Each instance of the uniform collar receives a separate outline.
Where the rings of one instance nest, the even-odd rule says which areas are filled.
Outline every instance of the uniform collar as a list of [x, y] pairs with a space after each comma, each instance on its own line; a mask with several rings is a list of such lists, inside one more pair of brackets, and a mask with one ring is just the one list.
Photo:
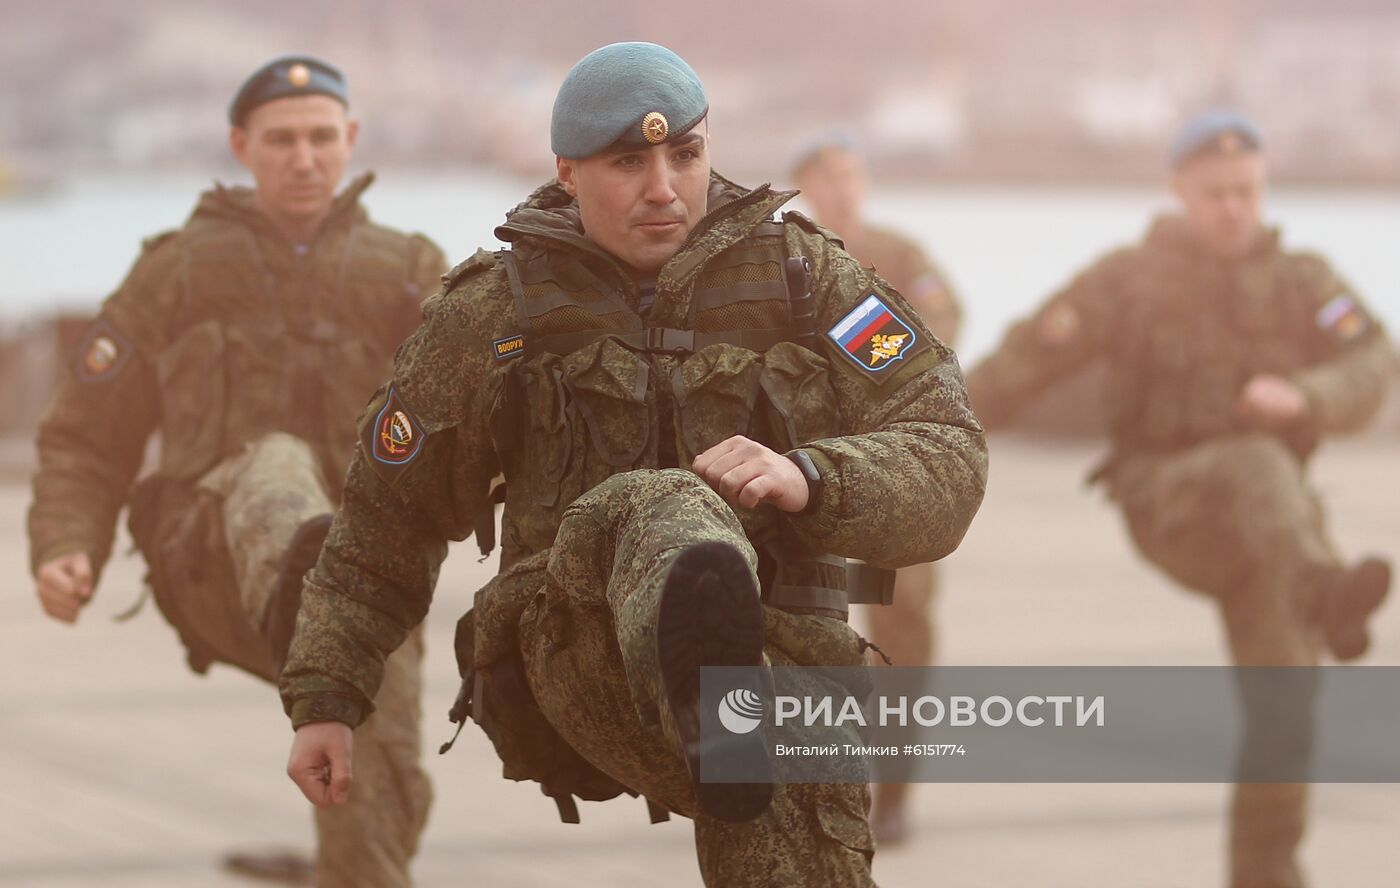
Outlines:
[[[1183, 254], [1200, 259], [1215, 259], [1197, 242], [1184, 217], [1176, 214], [1162, 214], [1153, 219], [1144, 238], [1144, 247]], [[1280, 251], [1281, 233], [1277, 227], [1268, 227], [1263, 230], [1249, 253], [1237, 261], [1245, 261], [1275, 254]]]
[[[228, 186], [215, 181], [214, 186], [202, 194], [189, 220], [209, 218], [233, 222], [248, 228], [257, 234], [285, 240], [280, 231], [257, 207], [253, 189], [245, 186]], [[364, 221], [369, 216], [359, 202], [361, 195], [375, 180], [374, 172], [367, 172], [355, 178], [334, 198], [330, 209], [312, 241], [318, 239], [326, 231]]]
[[[674, 283], [687, 277], [707, 258], [740, 240], [797, 193], [774, 191], [766, 184], [750, 191], [712, 171], [705, 215], [691, 232], [679, 251], [658, 273], [658, 281]], [[506, 221], [495, 230], [496, 237], [503, 242], [523, 246], [561, 247], [605, 262], [621, 270], [620, 262], [584, 235], [576, 200], [568, 195], [557, 181], [552, 181], [535, 190], [526, 201], [507, 214]]]

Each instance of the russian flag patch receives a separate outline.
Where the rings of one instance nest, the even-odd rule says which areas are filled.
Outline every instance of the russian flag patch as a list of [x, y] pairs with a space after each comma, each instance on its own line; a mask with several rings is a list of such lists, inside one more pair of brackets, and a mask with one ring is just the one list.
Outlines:
[[883, 371], [905, 356], [919, 339], [914, 330], [897, 316], [877, 294], [873, 292], [868, 296], [827, 331], [827, 335], [844, 354], [864, 369], [872, 373]]

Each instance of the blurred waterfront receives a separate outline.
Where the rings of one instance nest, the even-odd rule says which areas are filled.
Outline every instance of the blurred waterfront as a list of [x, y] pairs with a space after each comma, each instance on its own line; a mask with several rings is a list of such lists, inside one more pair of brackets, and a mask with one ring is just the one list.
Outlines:
[[[929, 250], [950, 275], [967, 305], [967, 325], [958, 351], [967, 364], [993, 345], [1008, 322], [1031, 308], [1101, 252], [1140, 238], [1152, 212], [1171, 206], [1165, 188], [935, 185], [878, 181], [870, 199], [870, 219], [905, 230]], [[6, 244], [5, 276], [0, 285], [0, 320], [43, 317], [60, 310], [89, 315], [121, 279], [138, 254], [142, 238], [181, 224], [212, 176], [82, 176], [41, 199], [0, 203], [0, 244]], [[1283, 226], [1286, 244], [1323, 252], [1393, 330], [1400, 329], [1400, 255], [1394, 248], [1394, 234], [1400, 230], [1400, 190], [1292, 188], [1276, 189], [1269, 203], [1269, 218]], [[480, 247], [495, 248], [494, 225], [549, 174], [546, 164], [537, 180], [488, 170], [446, 174], [385, 170], [364, 197], [373, 217], [385, 224], [426, 233], [441, 245], [453, 264]], [[715, 144], [716, 166], [723, 172], [726, 146], [721, 140]], [[782, 169], [776, 164], [771, 176], [743, 184], [769, 180], [783, 186]], [[236, 173], [227, 172], [224, 181], [242, 181]]]

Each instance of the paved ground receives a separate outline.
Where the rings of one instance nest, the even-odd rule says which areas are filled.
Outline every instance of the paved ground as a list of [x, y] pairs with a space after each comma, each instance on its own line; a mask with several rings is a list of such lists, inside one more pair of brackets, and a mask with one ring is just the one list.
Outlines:
[[[105, 576], [96, 601], [75, 629], [42, 619], [29, 587], [23, 533], [25, 486], [10, 480], [0, 485], [0, 698], [0, 885], [33, 888], [208, 886], [247, 885], [217, 872], [219, 852], [236, 847], [310, 844], [310, 817], [281, 770], [290, 737], [271, 689], [228, 669], [200, 678], [184, 671], [173, 634], [150, 606], [130, 624], [111, 621], [138, 596], [140, 571], [134, 558], [119, 558]], [[940, 605], [942, 660], [960, 664], [1213, 664], [1221, 661], [1220, 634], [1208, 604], [1176, 591], [1132, 557], [1114, 512], [1079, 484], [1095, 454], [1084, 446], [1035, 450], [1013, 440], [996, 440], [989, 500], [962, 549], [946, 565], [947, 595]], [[917, 836], [907, 846], [880, 853], [875, 870], [882, 885], [963, 888], [1220, 885], [1226, 787], [1215, 785], [931, 786], [916, 789]], [[439, 796], [416, 870], [421, 886], [697, 885], [687, 821], [649, 827], [640, 801], [584, 804], [582, 825], [565, 827], [533, 785], [506, 783], [484, 737], [470, 727], [450, 755], [428, 757]], [[1378, 888], [1392, 885], [1400, 865], [1400, 787], [1396, 786], [1318, 786], [1305, 862], [1321, 888]], [[1328, 499], [1340, 545], [1348, 553], [1377, 550], [1400, 556], [1400, 437], [1390, 436], [1332, 446], [1317, 464], [1316, 479]], [[430, 618], [427, 745], [431, 751], [449, 735], [445, 713], [456, 690], [450, 646], [453, 623], [491, 567], [476, 564], [469, 543], [449, 559]], [[1400, 606], [1383, 613], [1374, 663], [1400, 666]]]

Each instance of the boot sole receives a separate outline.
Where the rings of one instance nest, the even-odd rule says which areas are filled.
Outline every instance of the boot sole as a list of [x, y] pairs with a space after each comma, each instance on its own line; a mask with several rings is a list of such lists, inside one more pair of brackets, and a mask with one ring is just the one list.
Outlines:
[[[728, 543], [706, 542], [682, 550], [668, 572], [661, 595], [658, 617], [657, 643], [663, 685], [685, 748], [685, 759], [702, 813], [725, 822], [745, 822], [760, 816], [772, 802], [772, 782], [748, 783], [701, 782], [700, 775], [700, 667], [756, 667], [762, 665], [763, 637], [763, 611], [754, 575], [740, 552]], [[761, 730], [742, 735], [728, 734], [705, 739], [706, 761], [743, 763], [750, 774], [755, 763], [763, 762], [765, 776], [769, 775], [766, 743]]]

